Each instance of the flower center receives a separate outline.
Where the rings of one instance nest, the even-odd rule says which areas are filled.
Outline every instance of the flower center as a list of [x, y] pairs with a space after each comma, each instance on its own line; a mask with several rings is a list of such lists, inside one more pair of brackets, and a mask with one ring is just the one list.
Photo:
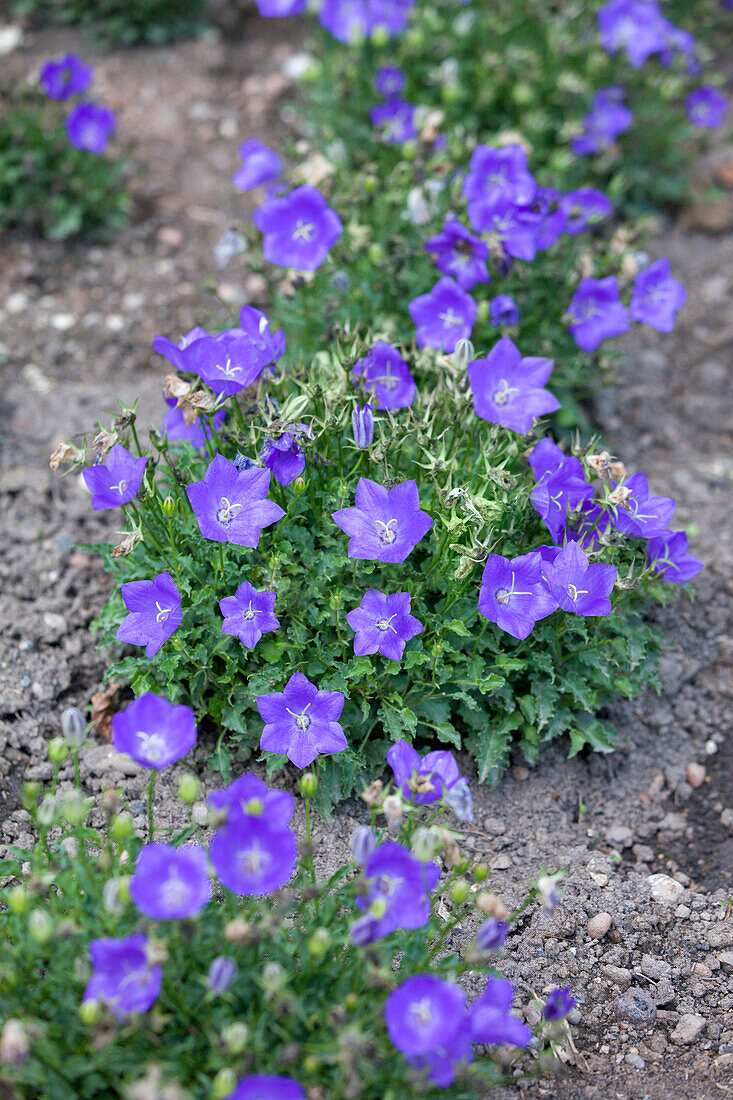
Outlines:
[[460, 326], [463, 322], [462, 317], [455, 312], [450, 306], [445, 311], [439, 314], [439, 320], [447, 327], [451, 327]]
[[214, 368], [215, 371], [221, 372], [226, 379], [233, 379], [236, 374], [241, 373], [242, 369], [240, 366], [233, 366], [231, 362], [231, 358], [227, 358], [225, 365], [222, 367], [217, 363]]
[[374, 381], [380, 384], [389, 392], [393, 391], [398, 385], [398, 379], [391, 374], [389, 366], [386, 366], [384, 374], [374, 379]]
[[178, 908], [186, 902], [190, 895], [190, 890], [188, 886], [178, 878], [176, 871], [172, 870], [170, 876], [161, 888], [161, 896], [164, 906], [169, 909], [174, 909]]
[[514, 396], [520, 393], [519, 388], [509, 386], [506, 379], [500, 379], [499, 386], [494, 393], [492, 398], [495, 404], [499, 406], [503, 406], [512, 400]]
[[118, 484], [111, 486], [111, 489], [116, 490], [121, 495], [125, 492], [128, 486], [128, 479], [121, 479]]
[[396, 530], [391, 529], [393, 524], [396, 528], [397, 521], [395, 517], [386, 522], [379, 520], [374, 521], [377, 528], [379, 538], [383, 545], [389, 545], [395, 542], [396, 538]]
[[579, 595], [584, 594], [588, 594], [588, 590], [580, 590], [573, 584], [568, 584], [566, 588], [568, 594], [570, 598], [573, 602], [577, 601]]
[[294, 718], [297, 729], [303, 731], [309, 728], [312, 719], [305, 713], [311, 704], [309, 702], [302, 712], [298, 714], [287, 708], [287, 712]]
[[296, 223], [296, 228], [292, 236], [293, 241], [302, 240], [309, 243], [315, 228], [314, 223], [305, 223], [302, 219], [298, 219]]
[[414, 1024], [419, 1027], [423, 1028], [429, 1026], [432, 1022], [432, 1007], [428, 998], [423, 998], [423, 1001], [411, 1004], [411, 1013]]
[[242, 507], [242, 504], [232, 504], [227, 498], [222, 497], [220, 501], [216, 517], [219, 522], [225, 526], [230, 524]]
[[397, 613], [396, 613], [388, 619], [383, 618], [376, 620], [375, 626], [381, 631], [385, 632], [390, 629], [396, 633], [397, 631], [391, 624]]
[[156, 617], [156, 622], [160, 624], [165, 623], [172, 609], [170, 608], [163, 608], [157, 600], [155, 605], [158, 610]]
[[527, 596], [533, 594], [530, 592], [524, 592], [515, 590], [516, 577], [514, 572], [511, 573], [511, 583], [508, 589], [502, 586], [495, 591], [495, 598], [497, 602], [503, 605], [508, 605], [512, 596]]
[[263, 613], [258, 609], [252, 609], [252, 602], [250, 601], [248, 606], [246, 610], [242, 613], [242, 617], [246, 620], [250, 620], [254, 618], [257, 613]]
[[137, 735], [143, 755], [151, 762], [156, 762], [162, 758], [166, 751], [166, 743], [163, 737], [159, 734], [149, 734], [138, 730]]
[[241, 867], [246, 874], [258, 874], [272, 859], [271, 854], [263, 849], [256, 838], [249, 849], [241, 853], [240, 860]]

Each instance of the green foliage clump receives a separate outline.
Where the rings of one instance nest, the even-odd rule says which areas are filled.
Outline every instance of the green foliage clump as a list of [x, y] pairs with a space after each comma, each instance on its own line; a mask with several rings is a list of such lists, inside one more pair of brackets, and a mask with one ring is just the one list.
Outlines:
[[[230, 1095], [238, 1080], [253, 1074], [289, 1075], [311, 1096], [379, 1100], [442, 1094], [391, 1043], [382, 1014], [388, 994], [412, 976], [427, 974], [480, 991], [487, 975], [497, 975], [500, 959], [469, 940], [458, 954], [449, 938], [457, 930], [477, 927], [486, 912], [501, 906], [502, 917], [511, 925], [558, 875], [538, 880], [512, 914], [486, 891], [488, 870], [463, 852], [463, 838], [442, 802], [418, 807], [392, 796], [392, 829], [381, 827], [380, 797], [371, 800], [372, 844], [395, 840], [438, 875], [437, 859], [444, 870], [421, 927], [395, 931], [360, 947], [350, 935], [368, 888], [362, 866], [344, 861], [327, 877], [318, 878], [319, 858], [314, 863], [308, 797], [304, 797], [306, 824], [295, 874], [285, 886], [265, 896], [238, 896], [216, 883], [214, 897], [195, 915], [178, 921], [146, 918], [131, 900], [130, 883], [143, 842], [126, 807], [105, 796], [95, 802], [67, 783], [63, 795], [57, 787], [61, 738], [48, 743], [56, 764], [53, 782], [44, 792], [38, 783], [27, 783], [23, 797], [39, 839], [31, 851], [12, 849], [0, 866], [3, 888], [0, 892], [0, 1089], [7, 1087], [15, 1100], [107, 1100], [215, 1100]], [[162, 988], [147, 1012], [116, 1019], [102, 1001], [81, 1001], [91, 974], [89, 945], [95, 939], [120, 939], [134, 934], [146, 936], [149, 965], [162, 966]], [[457, 1100], [479, 1100], [490, 1086], [508, 1079], [506, 1050], [498, 1061], [494, 1048], [483, 1047], [471, 1065], [461, 1063], [449, 1094]], [[513, 1073], [524, 1076], [554, 1068], [553, 1049], [567, 1032], [567, 1025], [540, 1021], [532, 1050], [518, 1053]], [[172, 846], [207, 842], [208, 827], [221, 827], [222, 811], [213, 811], [170, 836], [154, 835]], [[236, 968], [226, 989], [212, 988], [206, 977], [216, 959]], [[315, 776], [305, 773], [301, 789], [312, 792]], [[247, 822], [263, 811], [249, 804]]]
[[18, 16], [28, 15], [45, 22], [51, 21], [91, 27], [96, 35], [111, 45], [129, 45], [140, 43], [159, 45], [198, 33], [202, 29], [206, 8], [206, 0], [15, 0], [14, 13]]
[[69, 142], [64, 125], [64, 106], [31, 93], [0, 95], [0, 230], [16, 228], [40, 234], [51, 239], [60, 240], [79, 234], [91, 237], [102, 237], [123, 226], [128, 221], [131, 199], [125, 188], [126, 166], [121, 160], [77, 149]]

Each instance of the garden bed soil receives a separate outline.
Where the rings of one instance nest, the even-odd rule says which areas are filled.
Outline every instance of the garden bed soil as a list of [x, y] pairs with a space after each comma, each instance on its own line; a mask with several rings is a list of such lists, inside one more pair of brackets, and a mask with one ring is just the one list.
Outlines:
[[[560, 906], [551, 915], [532, 908], [508, 942], [501, 965], [523, 1004], [553, 984], [570, 984], [580, 1005], [573, 1043], [562, 1044], [562, 1074], [493, 1093], [498, 1097], [613, 1097], [622, 1100], [721, 1100], [733, 1092], [733, 740], [730, 727], [733, 691], [733, 535], [729, 523], [733, 478], [733, 391], [729, 373], [733, 347], [733, 232], [711, 235], [669, 225], [653, 245], [691, 292], [674, 334], [662, 337], [639, 327], [625, 340], [618, 385], [597, 399], [597, 415], [609, 444], [630, 469], [644, 468], [655, 492], [678, 498], [677, 525], [695, 524], [694, 550], [707, 565], [688, 595], [654, 615], [675, 643], [663, 660], [663, 691], [613, 708], [620, 741], [616, 754], [565, 759], [567, 745], [550, 746], [532, 771], [520, 759], [494, 791], [473, 784], [476, 818], [465, 844], [492, 866], [492, 887], [511, 904], [542, 868], [566, 870]], [[210, 38], [157, 50], [131, 50], [98, 57], [97, 91], [119, 112], [121, 143], [146, 172], [136, 185], [138, 221], [106, 247], [42, 242], [7, 236], [0, 260], [0, 358], [2, 377], [0, 512], [3, 548], [0, 566], [0, 834], [5, 843], [31, 843], [28, 818], [17, 802], [22, 779], [50, 777], [44, 742], [59, 731], [59, 712], [71, 703], [85, 708], [101, 686], [105, 663], [87, 629], [110, 587], [98, 560], [76, 544], [110, 537], [120, 521], [109, 513], [93, 514], [80, 478], [51, 475], [47, 457], [59, 440], [90, 428], [99, 416], [139, 397], [142, 423], [160, 421], [162, 364], [150, 348], [154, 333], [178, 334], [204, 319], [227, 321], [232, 306], [258, 299], [240, 264], [217, 275], [211, 249], [230, 223], [246, 214], [249, 206], [230, 184], [238, 142], [253, 134], [274, 141], [286, 130], [278, 114], [279, 98], [289, 85], [280, 68], [299, 32], [293, 23], [251, 21], [239, 40]], [[145, 777], [101, 740], [83, 750], [83, 777], [90, 792], [113, 785], [143, 827]], [[4, 79], [26, 78], [46, 56], [69, 48], [91, 53], [71, 32], [33, 35], [7, 59]], [[352, 827], [364, 820], [363, 805], [352, 799], [318, 833], [318, 856], [324, 870], [344, 856]], [[205, 771], [203, 745], [187, 764], [170, 769], [160, 786], [163, 828], [182, 822], [185, 810], [174, 796], [178, 776], [191, 766], [200, 768], [207, 790], [218, 784]], [[670, 901], [654, 900], [650, 875], [664, 873]], [[600, 940], [589, 935], [589, 921], [606, 912], [611, 924]], [[720, 149], [705, 169], [733, 162], [733, 150]], [[454, 936], [456, 946], [472, 932], [466, 928]]]

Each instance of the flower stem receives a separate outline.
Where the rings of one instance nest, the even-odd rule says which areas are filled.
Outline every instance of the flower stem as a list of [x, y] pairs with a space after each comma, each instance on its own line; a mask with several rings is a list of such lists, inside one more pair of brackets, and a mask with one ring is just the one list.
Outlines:
[[156, 774], [156, 770], [151, 770], [148, 788], [148, 842], [152, 842], [154, 834], [154, 805]]

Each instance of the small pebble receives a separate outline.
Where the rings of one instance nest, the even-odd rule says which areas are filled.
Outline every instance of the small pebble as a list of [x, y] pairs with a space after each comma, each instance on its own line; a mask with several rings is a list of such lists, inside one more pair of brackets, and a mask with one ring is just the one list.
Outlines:
[[640, 989], [631, 989], [617, 998], [615, 1002], [616, 1013], [623, 1019], [635, 1024], [649, 1023], [655, 1020], [657, 1015], [657, 1009], [654, 1003], [647, 993]]
[[644, 1069], [646, 1064], [643, 1058], [638, 1053], [630, 1053], [626, 1055], [626, 1062], [639, 1070]]
[[702, 765], [695, 762], [692, 762], [687, 765], [686, 772], [686, 778], [691, 787], [695, 789], [699, 788], [704, 782], [706, 775], [706, 768]]
[[688, 1044], [694, 1042], [704, 1029], [706, 1024], [705, 1018], [699, 1015], [692, 1013], [688, 1013], [681, 1016], [677, 1025], [671, 1035], [672, 1041], [679, 1044]]
[[685, 891], [682, 885], [667, 875], [661, 874], [654, 874], [646, 878], [651, 890], [652, 898], [660, 904], [667, 905], [675, 904], [679, 902]]
[[589, 922], [587, 928], [587, 932], [588, 936], [594, 939], [600, 939], [604, 937], [611, 927], [613, 920], [612, 916], [606, 912], [602, 912], [595, 915]]

